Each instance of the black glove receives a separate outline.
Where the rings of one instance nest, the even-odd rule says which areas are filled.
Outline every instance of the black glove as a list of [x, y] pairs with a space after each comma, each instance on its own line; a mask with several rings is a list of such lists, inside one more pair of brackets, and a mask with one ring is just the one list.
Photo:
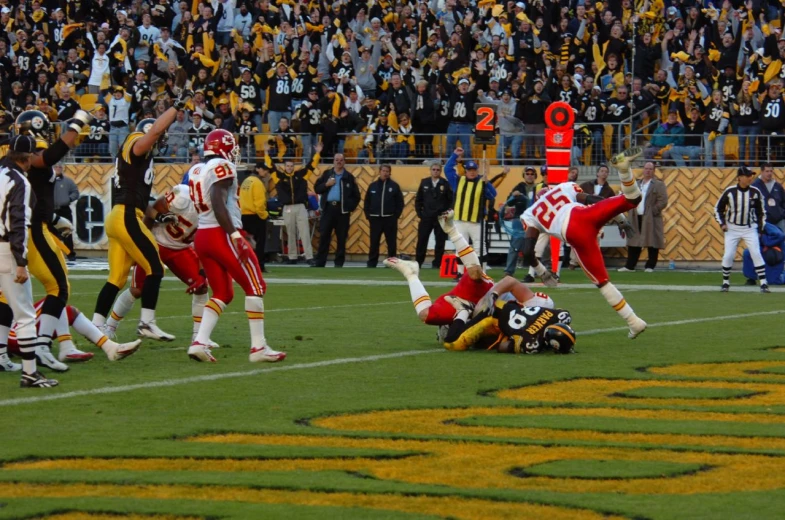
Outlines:
[[168, 213], [158, 213], [154, 219], [155, 223], [162, 224], [174, 223], [178, 220], [176, 215], [170, 212]]
[[173, 106], [178, 110], [182, 110], [188, 102], [192, 99], [194, 95], [193, 91], [187, 89], [183, 89], [174, 101]]

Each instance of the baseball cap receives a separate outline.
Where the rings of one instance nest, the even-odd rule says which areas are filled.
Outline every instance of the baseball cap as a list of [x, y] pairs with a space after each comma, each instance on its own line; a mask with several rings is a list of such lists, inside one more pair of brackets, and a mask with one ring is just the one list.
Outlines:
[[219, 105], [225, 104], [229, 104], [229, 100], [227, 98], [223, 97], [219, 99], [217, 103]]
[[31, 153], [35, 152], [36, 146], [34, 139], [32, 137], [25, 135], [17, 135], [12, 138], [9, 144], [9, 147], [12, 151], [24, 153]]
[[464, 167], [466, 170], [471, 169], [478, 169], [478, 167], [477, 163], [471, 160], [468, 160], [464, 165]]
[[4, 8], [0, 9], [0, 13], [4, 14], [8, 14], [11, 13], [11, 10], [7, 7], [2, 7]]
[[470, 80], [463, 78], [465, 79], [461, 79], [458, 83], [458, 85], [467, 84], [471, 83], [468, 81]]
[[527, 166], [526, 168], [525, 166], [524, 172], [530, 172], [528, 171], [536, 172], [535, 168], [531, 166]]
[[737, 176], [753, 176], [754, 172], [749, 168], [745, 166], [742, 166], [738, 168], [737, 172]]

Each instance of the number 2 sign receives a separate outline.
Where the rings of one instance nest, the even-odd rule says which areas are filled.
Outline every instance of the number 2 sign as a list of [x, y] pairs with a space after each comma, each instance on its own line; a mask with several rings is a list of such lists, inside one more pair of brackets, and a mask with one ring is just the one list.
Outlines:
[[496, 125], [497, 121], [496, 114], [496, 104], [475, 104], [474, 107], [476, 113], [475, 134], [475, 143], [479, 144], [490, 145], [496, 144]]

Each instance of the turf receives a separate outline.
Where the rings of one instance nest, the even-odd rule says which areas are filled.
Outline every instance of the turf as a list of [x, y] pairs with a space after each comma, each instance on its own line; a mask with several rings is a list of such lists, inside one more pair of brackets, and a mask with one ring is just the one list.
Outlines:
[[[255, 366], [248, 362], [248, 331], [240, 297], [228, 307], [215, 333], [217, 365], [190, 362], [185, 353], [191, 335], [190, 300], [178, 282], [164, 281], [159, 306], [159, 325], [178, 337], [172, 344], [146, 341], [138, 354], [114, 364], [79, 337], [79, 347], [96, 352], [96, 358], [59, 376], [61, 386], [50, 391], [21, 391], [16, 377], [0, 373], [0, 432], [4, 440], [0, 455], [0, 518], [241, 518], [592, 518], [613, 515], [631, 518], [781, 518], [785, 500], [785, 410], [782, 361], [782, 295], [737, 290], [740, 274], [730, 294], [718, 292], [719, 273], [658, 272], [612, 274], [628, 301], [652, 327], [638, 339], [628, 341], [624, 325], [580, 272], [563, 272], [564, 287], [548, 291], [560, 307], [571, 310], [578, 335], [576, 355], [513, 356], [484, 352], [447, 353], [435, 343], [435, 330], [417, 321], [406, 286], [396, 272], [380, 269], [303, 269], [272, 266], [264, 307], [269, 344], [288, 353], [285, 363]], [[103, 274], [83, 271], [72, 282], [72, 303], [91, 316]], [[699, 363], [733, 364], [757, 361], [756, 370], [735, 372], [729, 381], [675, 367], [660, 375], [653, 368]], [[429, 269], [421, 274], [432, 297], [448, 290], [451, 284]], [[121, 340], [134, 338], [138, 306], [120, 328]]]

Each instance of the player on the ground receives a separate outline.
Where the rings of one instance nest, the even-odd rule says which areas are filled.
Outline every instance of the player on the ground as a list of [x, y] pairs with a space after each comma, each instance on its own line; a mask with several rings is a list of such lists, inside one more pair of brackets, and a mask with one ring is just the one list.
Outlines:
[[[75, 307], [68, 304], [63, 314], [64, 319], [59, 321], [55, 329], [54, 333], [59, 345], [61, 353], [77, 350], [70, 333], [71, 326], [81, 335], [104, 351], [110, 361], [116, 361], [129, 356], [137, 351], [141, 343], [140, 339], [130, 342], [120, 344], [109, 338]], [[8, 343], [9, 353], [19, 354], [19, 349], [16, 337], [17, 325], [15, 321], [9, 333]], [[39, 313], [46, 300], [41, 300], [35, 304], [35, 310]], [[92, 359], [93, 353], [83, 353], [89, 356], [81, 361]]]
[[155, 323], [155, 309], [157, 304], [160, 286], [163, 276], [163, 264], [160, 258], [155, 238], [143, 221], [147, 210], [155, 176], [153, 158], [159, 147], [166, 145], [167, 129], [174, 121], [178, 110], [182, 109], [193, 95], [190, 91], [182, 91], [172, 106], [157, 119], [144, 119], [137, 124], [136, 131], [127, 136], [116, 158], [115, 196], [116, 202], [106, 220], [106, 231], [109, 241], [108, 259], [109, 263], [109, 277], [98, 297], [92, 322], [100, 328], [104, 328], [115, 298], [127, 281], [128, 273], [134, 263], [145, 272], [147, 277], [141, 294], [142, 305], [141, 316], [137, 332], [140, 336], [167, 341], [175, 340], [174, 336], [161, 330]]
[[203, 265], [212, 294], [205, 308], [197, 336], [188, 350], [189, 357], [198, 361], [216, 361], [210, 350], [210, 338], [221, 314], [234, 297], [232, 280], [236, 281], [246, 293], [245, 309], [249, 322], [251, 336], [250, 361], [278, 362], [284, 359], [287, 354], [272, 350], [267, 344], [264, 333], [264, 312], [263, 295], [267, 289], [255, 253], [241, 232], [241, 214], [239, 204], [239, 192], [235, 162], [239, 155], [239, 149], [233, 135], [225, 130], [217, 129], [210, 132], [205, 139], [204, 152], [207, 163], [193, 167], [189, 173], [190, 196], [199, 215], [195, 243], [196, 251]]
[[[197, 255], [192, 245], [198, 222], [198, 215], [190, 198], [189, 187], [182, 185], [176, 185], [164, 195], [158, 198], [153, 206], [157, 212], [158, 219], [153, 221], [152, 232], [157, 242], [162, 262], [187, 286], [186, 293], [192, 294], [192, 308], [193, 328], [192, 341], [196, 337], [208, 295], [207, 281], [204, 275]], [[133, 271], [132, 286], [121, 293], [116, 300], [110, 316], [107, 318], [105, 333], [111, 338], [116, 337], [116, 331], [121, 321], [133, 307], [136, 300], [141, 296], [146, 277], [144, 270], [135, 265]], [[217, 344], [211, 342], [211, 348], [217, 348]]]
[[536, 258], [534, 247], [540, 233], [546, 233], [559, 239], [572, 247], [585, 273], [598, 288], [606, 300], [629, 325], [629, 338], [634, 339], [646, 329], [646, 322], [639, 318], [614, 285], [610, 282], [597, 239], [602, 227], [614, 217], [625, 232], [630, 232], [629, 226], [623, 218], [623, 213], [636, 207], [643, 198], [630, 170], [630, 164], [642, 152], [642, 148], [633, 148], [615, 156], [611, 161], [619, 172], [622, 194], [605, 199], [581, 192], [576, 183], [563, 183], [551, 188], [540, 196], [536, 202], [525, 211], [521, 217], [527, 238], [524, 248], [524, 258], [547, 286], [554, 286], [559, 282]]
[[471, 319], [471, 307], [450, 297], [457, 313], [445, 336], [444, 345], [448, 350], [459, 351], [474, 349], [496, 350], [501, 353], [514, 353], [535, 354], [550, 350], [563, 354], [572, 353], [577, 336], [570, 326], [571, 318], [570, 312], [562, 309], [549, 309], [541, 307], [527, 307], [516, 301], [507, 301], [496, 296], [490, 300], [490, 305]]
[[[50, 351], [55, 327], [62, 316], [69, 297], [70, 290], [65, 259], [56, 240], [50, 230], [50, 225], [64, 235], [73, 231], [72, 222], [55, 214], [54, 199], [54, 185], [56, 177], [52, 167], [60, 161], [75, 144], [81, 129], [94, 118], [84, 110], [78, 110], [72, 119], [66, 122], [67, 128], [60, 138], [50, 146], [50, 121], [43, 112], [36, 110], [26, 110], [17, 117], [14, 126], [15, 134], [29, 136], [35, 139], [36, 152], [32, 154], [32, 164], [27, 174], [35, 199], [29, 232], [28, 268], [31, 274], [42, 283], [47, 295], [41, 308], [38, 323], [38, 342], [36, 346], [36, 358], [40, 364], [58, 371], [64, 371], [69, 368], [53, 356]], [[84, 359], [81, 352], [70, 352], [70, 361], [79, 361]], [[10, 322], [1, 324], [10, 328]]]
[[[454, 211], [450, 210], [439, 216], [439, 222], [449, 239], [455, 246], [458, 255], [462, 260], [466, 270], [454, 288], [432, 302], [429, 295], [419, 278], [419, 265], [415, 262], [401, 260], [393, 257], [385, 260], [383, 265], [398, 270], [407, 279], [413, 304], [420, 320], [429, 325], [450, 325], [455, 315], [455, 308], [445, 297], [456, 297], [475, 305], [494, 288], [493, 280], [482, 271], [478, 255], [454, 225]], [[514, 289], [518, 300], [529, 306], [553, 306], [553, 302], [547, 295], [532, 292], [525, 284], [518, 282], [514, 278], [508, 277], [519, 285]], [[512, 291], [514, 287], [508, 287], [504, 292]]]

